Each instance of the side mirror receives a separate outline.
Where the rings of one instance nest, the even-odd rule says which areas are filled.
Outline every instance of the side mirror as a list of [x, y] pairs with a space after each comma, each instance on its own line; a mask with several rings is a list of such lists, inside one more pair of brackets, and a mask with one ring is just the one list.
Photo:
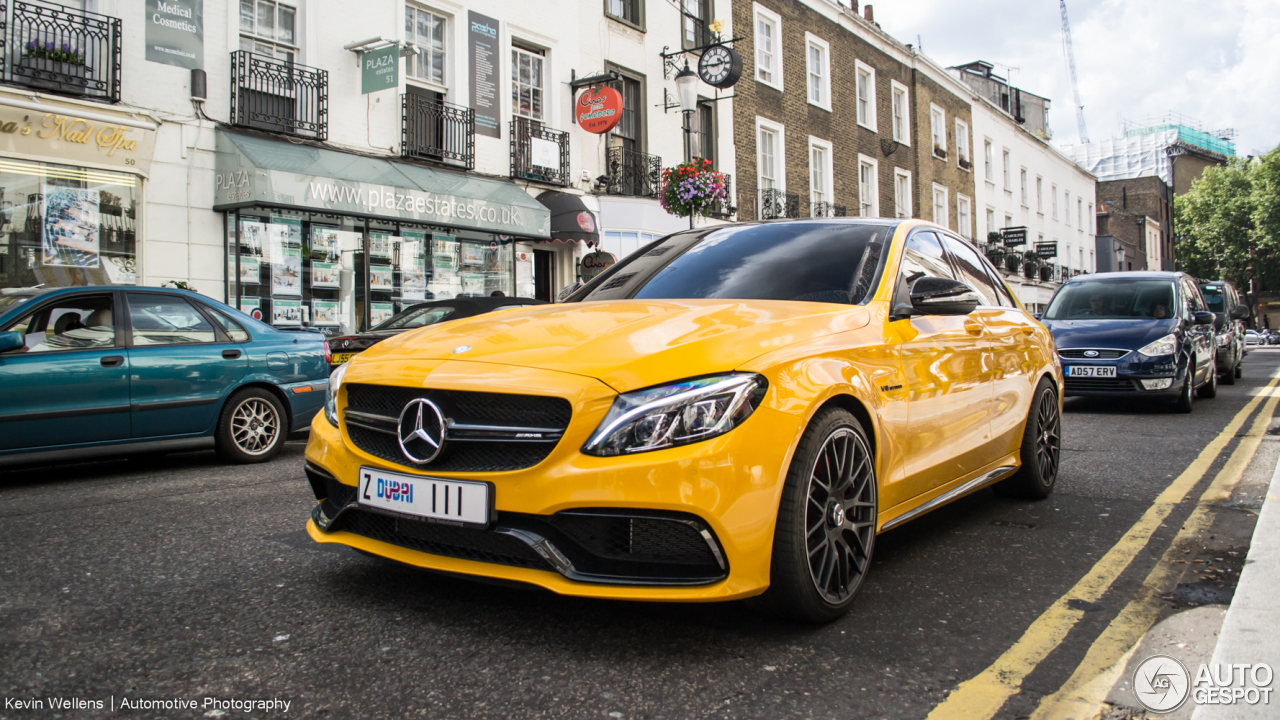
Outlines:
[[1244, 304], [1238, 304], [1231, 309], [1230, 314], [1231, 319], [1236, 320], [1243, 320], [1248, 318], [1250, 314], [1250, 311], [1248, 306]]
[[1193, 321], [1195, 325], [1212, 325], [1215, 321], [1216, 317], [1214, 313], [1205, 311], [1196, 311], [1193, 316]]
[[1032, 313], [1033, 318], [1037, 320], [1038, 321], [1042, 320], [1042, 313]]
[[22, 333], [15, 331], [9, 331], [7, 332], [0, 332], [0, 353], [8, 352], [20, 348], [24, 347], [24, 338]]
[[975, 290], [966, 284], [949, 278], [923, 277], [916, 280], [910, 287], [910, 297], [913, 313], [920, 315], [968, 315], [978, 306], [980, 300]]
[[561, 290], [557, 295], [555, 302], [559, 303], [562, 302], [585, 284], [579, 280]]

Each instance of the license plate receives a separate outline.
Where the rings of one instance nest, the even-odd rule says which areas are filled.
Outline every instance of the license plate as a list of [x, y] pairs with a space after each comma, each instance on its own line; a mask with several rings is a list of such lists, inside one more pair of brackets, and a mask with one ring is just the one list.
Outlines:
[[337, 365], [344, 364], [357, 354], [356, 352], [346, 352], [342, 353], [331, 353], [331, 365]]
[[1068, 366], [1067, 371], [1067, 377], [1116, 377], [1116, 368], [1113, 366]]
[[493, 504], [491, 487], [488, 483], [448, 480], [389, 472], [363, 466], [359, 472], [359, 505], [432, 520], [481, 527], [488, 525]]

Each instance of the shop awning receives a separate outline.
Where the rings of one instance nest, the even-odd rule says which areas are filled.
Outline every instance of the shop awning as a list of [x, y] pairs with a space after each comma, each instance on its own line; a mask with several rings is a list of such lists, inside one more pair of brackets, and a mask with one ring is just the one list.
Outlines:
[[598, 220], [593, 212], [586, 207], [581, 196], [555, 191], [546, 191], [537, 196], [537, 200], [550, 211], [550, 232], [552, 239], [563, 241], [586, 241], [592, 243], [598, 243], [600, 239], [598, 228]]
[[377, 158], [266, 137], [218, 130], [214, 211], [256, 206], [276, 207], [411, 221], [540, 239], [551, 239], [551, 211], [513, 183], [469, 173], [435, 169], [394, 160]]

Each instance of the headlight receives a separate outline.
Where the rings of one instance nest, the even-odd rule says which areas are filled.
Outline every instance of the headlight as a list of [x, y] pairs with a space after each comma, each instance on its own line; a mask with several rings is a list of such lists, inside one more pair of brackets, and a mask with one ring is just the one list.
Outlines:
[[1174, 334], [1169, 334], [1149, 344], [1138, 350], [1139, 354], [1149, 357], [1158, 357], [1172, 354], [1176, 351], [1177, 339]]
[[724, 434], [743, 422], [761, 402], [768, 385], [766, 378], [753, 374], [732, 374], [700, 378], [623, 394], [616, 398], [609, 412], [581, 450], [585, 455], [612, 456], [650, 451], [694, 443]]
[[344, 363], [330, 376], [328, 393], [324, 409], [324, 413], [326, 418], [335, 428], [339, 426], [336, 406], [338, 393], [345, 371], [349, 365]]

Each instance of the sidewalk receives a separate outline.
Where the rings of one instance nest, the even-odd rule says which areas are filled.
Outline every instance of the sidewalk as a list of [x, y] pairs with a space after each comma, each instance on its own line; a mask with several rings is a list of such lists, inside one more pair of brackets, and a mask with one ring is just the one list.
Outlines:
[[[1265, 663], [1275, 672], [1280, 672], [1280, 464], [1278, 464], [1257, 521], [1247, 558], [1217, 642], [1211, 662], [1215, 664], [1239, 663], [1256, 664]], [[1269, 704], [1199, 705], [1193, 715], [1193, 720], [1245, 720], [1280, 717], [1280, 693], [1272, 691]], [[1280, 690], [1280, 683], [1273, 679], [1269, 687]]]

